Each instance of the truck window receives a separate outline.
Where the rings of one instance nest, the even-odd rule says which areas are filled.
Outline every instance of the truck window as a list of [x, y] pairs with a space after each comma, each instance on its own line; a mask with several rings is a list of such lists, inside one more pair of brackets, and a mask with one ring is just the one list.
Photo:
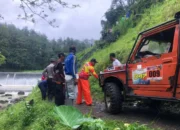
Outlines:
[[173, 41], [174, 37], [175, 28], [170, 28], [172, 29], [166, 30], [161, 32], [150, 36], [143, 39], [141, 45], [140, 45], [135, 59], [140, 58], [149, 57], [157, 55], [159, 55], [172, 52], [173, 45]]

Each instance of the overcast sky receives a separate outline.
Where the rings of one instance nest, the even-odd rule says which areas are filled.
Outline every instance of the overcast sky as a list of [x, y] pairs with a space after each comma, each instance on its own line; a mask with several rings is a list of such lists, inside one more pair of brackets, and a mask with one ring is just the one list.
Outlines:
[[19, 7], [19, 1], [21, 0], [0, 0], [0, 6], [1, 4], [0, 13], [4, 18], [3, 22], [2, 19], [0, 22], [12, 23], [13, 24], [18, 28], [22, 28], [26, 26], [30, 29], [32, 29], [36, 30], [36, 31], [47, 35], [49, 39], [53, 39], [53, 38], [57, 39], [59, 37], [65, 38], [67, 37], [71, 37], [77, 39], [85, 39], [85, 38], [89, 39], [93, 38], [94, 39], [99, 39], [100, 37], [101, 26], [100, 22], [103, 17], [104, 13], [107, 11], [111, 4], [111, 0], [65, 0], [67, 1], [75, 3], [75, 2], [81, 6], [80, 8], [72, 9], [58, 8], [58, 11], [54, 12], [51, 16], [50, 18], [56, 18], [57, 22], [58, 27], [60, 28], [53, 28], [50, 26], [44, 21], [39, 18], [37, 19], [37, 23], [35, 24], [25, 21], [17, 19], [17, 15], [19, 14], [23, 14], [21, 9]]

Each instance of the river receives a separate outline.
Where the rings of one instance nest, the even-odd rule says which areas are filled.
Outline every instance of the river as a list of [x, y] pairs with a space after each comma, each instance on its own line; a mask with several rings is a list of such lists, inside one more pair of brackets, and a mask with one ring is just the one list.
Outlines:
[[38, 85], [37, 84], [41, 77], [41, 73], [35, 72], [0, 72], [0, 109], [1, 109], [19, 101], [20, 98], [23, 98], [29, 95], [34, 87]]

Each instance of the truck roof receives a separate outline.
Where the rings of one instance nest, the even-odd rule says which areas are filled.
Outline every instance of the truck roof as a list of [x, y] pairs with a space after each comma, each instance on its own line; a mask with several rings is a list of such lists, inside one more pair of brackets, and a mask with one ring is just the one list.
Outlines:
[[178, 19], [174, 19], [170, 21], [168, 21], [166, 22], [151, 28], [144, 31], [140, 32], [140, 35], [150, 32], [158, 28], [164, 27], [165, 26], [174, 25], [178, 24]]

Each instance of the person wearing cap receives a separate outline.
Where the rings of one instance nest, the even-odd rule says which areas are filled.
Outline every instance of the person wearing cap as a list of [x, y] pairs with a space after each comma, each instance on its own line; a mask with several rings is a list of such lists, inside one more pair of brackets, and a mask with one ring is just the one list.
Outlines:
[[77, 90], [77, 85], [76, 87], [77, 81], [77, 66], [75, 52], [76, 54], [76, 48], [73, 46], [72, 45], [69, 49], [69, 53], [70, 52], [68, 56], [66, 57], [65, 62], [65, 74], [66, 74], [65, 76], [66, 78], [67, 98], [73, 101], [75, 98], [76, 100]]
[[48, 89], [48, 100], [51, 101], [52, 101], [52, 100], [54, 96], [54, 90], [55, 86], [53, 85], [55, 85], [53, 81], [52, 82], [54, 74], [54, 71], [53, 70], [56, 60], [53, 58], [50, 59], [50, 64], [43, 70], [43, 74], [44, 76], [47, 75], [47, 79]]
[[55, 83], [55, 103], [57, 106], [64, 105], [65, 103], [65, 78], [63, 64], [65, 58], [65, 54], [63, 53], [59, 53], [58, 56], [59, 58], [56, 65], [54, 67], [54, 76], [53, 80]]
[[80, 73], [79, 72], [78, 87], [78, 94], [76, 102], [76, 104], [80, 105], [81, 103], [82, 105], [82, 96], [84, 96], [85, 101], [86, 105], [90, 106], [92, 105], [92, 101], [90, 89], [90, 85], [88, 80], [89, 78], [89, 76], [93, 75], [94, 77], [98, 79], [98, 75], [96, 73], [94, 69], [95, 64], [99, 62], [96, 61], [96, 59], [91, 59], [91, 61], [84, 64], [84, 65]]

